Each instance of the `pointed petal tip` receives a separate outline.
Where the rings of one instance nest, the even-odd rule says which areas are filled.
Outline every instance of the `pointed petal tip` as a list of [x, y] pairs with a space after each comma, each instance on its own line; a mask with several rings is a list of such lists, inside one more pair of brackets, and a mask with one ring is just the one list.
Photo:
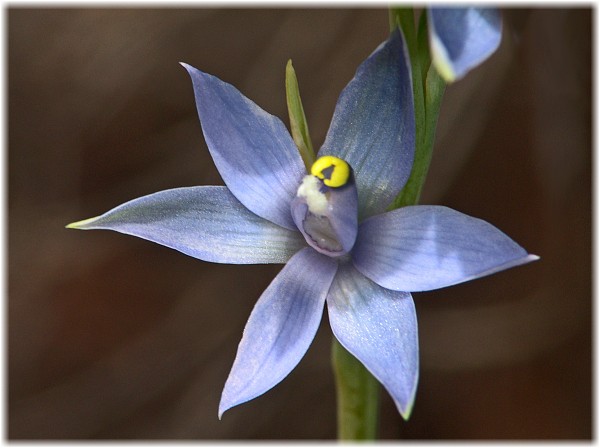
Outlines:
[[181, 61], [179, 63], [190, 75], [193, 73], [199, 72], [200, 71], [189, 64]]
[[416, 390], [416, 386], [413, 392], [413, 395], [409, 401], [409, 402], [404, 405], [404, 406], [400, 403], [396, 401], [395, 402], [397, 408], [402, 417], [405, 421], [408, 421], [412, 414], [413, 409], [415, 400]]
[[412, 393], [408, 401], [404, 405], [403, 407], [401, 403], [396, 402], [396, 405], [402, 417], [406, 421], [408, 421], [412, 414], [414, 405], [416, 399], [416, 395], [418, 383], [418, 369], [417, 371], [417, 375], [414, 382], [412, 389]]
[[226, 412], [233, 407], [242, 403], [232, 403], [231, 400], [227, 400], [226, 394], [227, 384], [226, 384], [221, 396], [218, 408], [218, 419], [221, 420], [225, 412]]
[[418, 383], [418, 370], [416, 378], [415, 376], [415, 381], [412, 388], [412, 392], [407, 401], [403, 403], [399, 402], [395, 397], [392, 397], [397, 408], [404, 421], [408, 421], [412, 414], [415, 402]]
[[402, 417], [405, 421], [408, 421], [411, 415], [412, 411], [412, 406], [411, 406], [404, 411], [399, 408], [399, 411]]
[[75, 222], [66, 225], [65, 228], [72, 229], [86, 230], [86, 227], [91, 223], [98, 219], [98, 215], [94, 217]]
[[227, 381], [222, 392], [218, 408], [218, 416], [219, 420], [222, 420], [223, 415], [229, 410], [234, 407], [244, 403], [244, 401], [233, 401], [227, 392]]
[[194, 77], [198, 77], [202, 79], [206, 79], [207, 75], [206, 73], [187, 63], [183, 62], [179, 62], [179, 63], [188, 73], [192, 79], [193, 84], [194, 82]]

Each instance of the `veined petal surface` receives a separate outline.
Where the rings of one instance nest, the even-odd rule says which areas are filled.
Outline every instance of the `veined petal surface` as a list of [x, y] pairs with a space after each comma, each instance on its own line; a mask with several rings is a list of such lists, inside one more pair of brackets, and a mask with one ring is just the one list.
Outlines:
[[226, 410], [259, 396], [273, 387], [285, 378], [303, 357], [315, 336], [322, 316], [326, 296], [336, 272], [337, 264], [333, 259], [318, 253], [311, 248], [305, 248], [292, 257], [261, 296], [254, 308], [245, 327], [233, 366], [224, 388], [219, 407], [219, 419]]
[[502, 24], [501, 15], [498, 9], [469, 7], [470, 8], [432, 8], [428, 9], [429, 31], [429, 37], [433, 63], [440, 74], [448, 83], [461, 78], [470, 70], [484, 61], [497, 49], [500, 44], [502, 33]]
[[238, 264], [273, 263], [284, 263], [295, 253], [306, 245], [304, 239], [300, 233], [279, 226], [256, 215], [248, 210], [223, 186], [203, 186], [171, 189], [138, 198], [121, 205], [98, 217], [69, 225], [71, 227], [85, 230], [92, 229], [105, 229], [136, 236], [172, 248], [196, 258], [210, 262]]
[[344, 89], [339, 97], [328, 133], [318, 155], [332, 155], [346, 160], [354, 170], [359, 199], [359, 219], [383, 212], [406, 182], [412, 169], [415, 147], [415, 131], [414, 108], [410, 66], [407, 52], [401, 33], [397, 30], [391, 34], [389, 39], [377, 48], [359, 67], [355, 76]]
[[306, 170], [297, 148], [281, 120], [269, 114], [243, 95], [233, 86], [183, 63], [191, 77], [199, 116], [204, 136], [212, 157], [225, 183], [236, 198], [250, 210], [260, 216], [289, 229], [295, 229], [289, 206]]
[[497, 228], [484, 221], [441, 206], [411, 206], [397, 209], [369, 219], [360, 225], [357, 241], [352, 254], [355, 267], [366, 276], [385, 288], [410, 292], [432, 290], [471, 280], [538, 259], [536, 255], [529, 255], [525, 250]]
[[368, 370], [377, 378], [391, 395], [399, 411], [405, 419], [409, 417], [415, 397], [419, 367], [417, 319], [414, 303], [410, 293], [394, 291], [383, 288], [365, 277], [350, 264], [346, 264], [339, 267], [327, 299], [329, 317], [332, 330], [341, 345], [363, 363]]

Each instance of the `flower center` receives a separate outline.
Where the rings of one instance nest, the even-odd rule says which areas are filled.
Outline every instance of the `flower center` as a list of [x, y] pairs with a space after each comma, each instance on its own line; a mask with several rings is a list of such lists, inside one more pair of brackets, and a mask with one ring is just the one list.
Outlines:
[[357, 193], [352, 170], [348, 163], [343, 160], [333, 156], [323, 156], [316, 161], [311, 168], [311, 174], [305, 176], [297, 191], [297, 197], [292, 201], [291, 208], [294, 221], [307, 241], [315, 250], [332, 257], [338, 257], [347, 253], [351, 250], [356, 239], [357, 229]]

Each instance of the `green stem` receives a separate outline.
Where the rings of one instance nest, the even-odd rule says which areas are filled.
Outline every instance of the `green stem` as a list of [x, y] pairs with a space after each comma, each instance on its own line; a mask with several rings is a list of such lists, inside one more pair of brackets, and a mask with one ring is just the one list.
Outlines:
[[377, 435], [378, 412], [379, 402], [379, 383], [356, 358], [346, 351], [334, 337], [332, 347], [332, 358], [336, 380], [337, 402], [338, 440], [375, 440]]
[[430, 66], [426, 78], [425, 101], [425, 114], [423, 118], [423, 124], [417, 126], [415, 158], [411, 174], [404, 188], [395, 199], [391, 208], [393, 209], [409, 205], [414, 205], [419, 202], [420, 196], [429, 168], [431, 160], [435, 138], [435, 133], [441, 102], [445, 88], [445, 83], [433, 66]]
[[435, 132], [441, 104], [446, 84], [431, 63], [429, 49], [426, 12], [422, 12], [416, 34], [414, 28], [414, 22], [408, 21], [405, 9], [392, 9], [390, 22], [395, 18], [396, 23], [402, 26], [410, 53], [413, 82], [413, 92], [415, 108], [415, 157], [411, 174], [405, 186], [393, 202], [390, 209], [417, 204], [429, 169], [435, 138]]
[[[415, 124], [415, 159], [410, 177], [402, 191], [389, 208], [394, 209], [408, 204], [404, 202], [409, 198], [417, 202], [422, 182], [431, 157], [427, 157], [426, 145], [424, 144], [426, 115], [424, 74], [429, 64], [429, 51], [426, 39], [426, 33], [422, 32], [423, 26], [426, 26], [426, 19], [422, 13], [418, 31], [415, 27], [415, 16], [412, 8], [392, 8], [390, 12], [390, 24], [392, 31], [397, 26], [401, 29], [409, 52], [413, 85], [413, 93]], [[425, 41], [423, 42], [423, 34], [425, 34]], [[425, 173], [422, 172], [425, 165]]]

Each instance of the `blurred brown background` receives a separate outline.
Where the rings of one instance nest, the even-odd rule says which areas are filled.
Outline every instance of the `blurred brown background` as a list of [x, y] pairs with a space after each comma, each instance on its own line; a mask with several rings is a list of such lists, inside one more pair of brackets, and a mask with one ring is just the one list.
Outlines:
[[[8, 9], [8, 14], [8, 250], [8, 437], [14, 439], [324, 439], [335, 438], [335, 396], [329, 357], [331, 335], [326, 315], [313, 346], [298, 367], [274, 390], [217, 418], [218, 401], [247, 318], [257, 298], [282, 266], [230, 266], [204, 263], [160, 246], [112, 232], [64, 230], [64, 224], [96, 215], [130, 199], [167, 188], [222, 183], [203, 142], [189, 78], [177, 61], [184, 61], [230, 82], [268, 111], [287, 121], [283, 72], [288, 58], [293, 58], [315, 147], [322, 143], [338, 95], [361, 61], [388, 35], [387, 10], [297, 9]], [[506, 10], [503, 46], [488, 62], [446, 91], [432, 167], [421, 202], [447, 205], [495, 224], [527, 249], [541, 256], [541, 261], [469, 283], [429, 293], [414, 294], [420, 323], [421, 377], [411, 421], [402, 422], [386, 392], [382, 392], [380, 437], [387, 439], [588, 439], [592, 437], [591, 284], [591, 63], [592, 13], [590, 9]]]

